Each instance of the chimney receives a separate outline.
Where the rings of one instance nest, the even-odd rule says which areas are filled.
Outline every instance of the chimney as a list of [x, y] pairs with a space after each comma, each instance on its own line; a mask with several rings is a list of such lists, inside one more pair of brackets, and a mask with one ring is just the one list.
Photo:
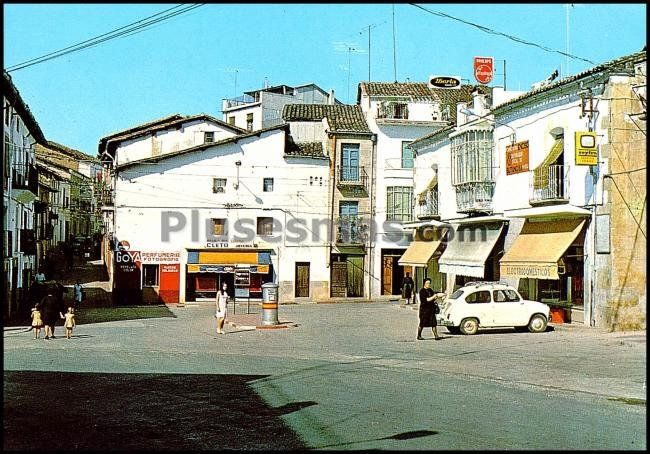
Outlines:
[[332, 88], [330, 91], [329, 89], [328, 100], [328, 104], [332, 105], [335, 104], [334, 91]]
[[486, 99], [485, 94], [483, 94], [481, 90], [477, 87], [472, 93], [473, 101], [472, 100], [473, 106], [473, 110], [478, 116], [482, 116], [486, 114], [487, 110], [487, 103]]

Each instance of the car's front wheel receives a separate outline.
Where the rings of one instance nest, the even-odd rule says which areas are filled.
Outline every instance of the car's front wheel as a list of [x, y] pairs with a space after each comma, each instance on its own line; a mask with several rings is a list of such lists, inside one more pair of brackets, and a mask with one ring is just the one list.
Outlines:
[[467, 318], [462, 321], [460, 325], [460, 330], [463, 334], [467, 335], [471, 335], [476, 334], [476, 333], [478, 329], [478, 320], [474, 318]]
[[539, 314], [534, 314], [531, 318], [528, 325], [528, 330], [533, 333], [537, 333], [546, 331], [547, 325], [547, 319], [543, 315]]

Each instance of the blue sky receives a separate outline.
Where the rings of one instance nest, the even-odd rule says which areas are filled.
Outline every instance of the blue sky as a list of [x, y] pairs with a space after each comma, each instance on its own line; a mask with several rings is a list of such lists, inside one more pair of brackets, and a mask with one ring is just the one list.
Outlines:
[[[581, 60], [569, 59], [560, 54], [516, 42], [499, 35], [489, 34], [454, 20], [429, 13], [406, 3], [395, 4], [395, 61], [393, 42], [393, 4], [215, 4], [208, 4], [136, 34], [111, 40], [106, 43], [10, 73], [24, 100], [28, 103], [47, 139], [95, 155], [101, 136], [174, 113], [189, 115], [203, 112], [221, 118], [221, 101], [264, 86], [265, 78], [270, 85], [315, 83], [325, 90], [334, 89], [336, 97], [343, 102], [356, 102], [357, 83], [368, 80], [368, 26], [371, 26], [370, 67], [372, 81], [393, 82], [397, 71], [397, 81], [426, 81], [431, 74], [458, 76], [473, 84], [473, 56], [493, 56], [498, 73], [490, 85], [502, 85], [501, 60], [506, 60], [507, 89], [526, 90], [558, 68], [561, 74], [574, 74], [594, 66]], [[641, 50], [646, 43], [646, 4], [576, 4], [569, 8], [569, 46], [567, 50], [567, 7], [558, 4], [419, 4], [430, 10], [443, 13], [558, 51], [567, 52], [598, 64]], [[4, 68], [9, 67], [110, 31], [169, 8], [176, 4], [4, 4]]]

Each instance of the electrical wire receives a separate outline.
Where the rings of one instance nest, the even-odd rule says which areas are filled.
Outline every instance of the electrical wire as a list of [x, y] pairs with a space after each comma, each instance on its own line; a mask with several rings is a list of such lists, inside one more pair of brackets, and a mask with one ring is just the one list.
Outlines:
[[93, 47], [97, 45], [121, 36], [133, 34], [134, 31], [143, 29], [152, 25], [166, 20], [205, 5], [206, 4], [197, 4], [186, 6], [179, 10], [172, 11], [184, 5], [181, 4], [127, 25], [67, 47], [26, 61], [6, 68], [6, 72], [12, 72], [54, 59], [86, 48]]
[[556, 53], [576, 60], [580, 60], [586, 62], [595, 66], [597, 64], [590, 60], [561, 51], [552, 49], [529, 41], [527, 41], [515, 36], [496, 31], [487, 27], [464, 20], [438, 11], [433, 11], [423, 7], [414, 3], [408, 3], [411, 5], [433, 15], [451, 19], [469, 25], [489, 34], [499, 35], [516, 42], [535, 47], [550, 53]]

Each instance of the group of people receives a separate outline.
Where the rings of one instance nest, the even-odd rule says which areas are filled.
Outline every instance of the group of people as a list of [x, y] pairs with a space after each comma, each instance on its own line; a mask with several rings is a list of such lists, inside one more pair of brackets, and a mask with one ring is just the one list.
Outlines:
[[40, 270], [35, 279], [34, 291], [33, 298], [36, 302], [31, 310], [31, 328], [34, 332], [34, 339], [39, 339], [41, 329], [44, 329], [45, 339], [51, 339], [55, 338], [54, 333], [56, 324], [59, 319], [64, 320], [63, 324], [66, 330], [66, 338], [71, 339], [73, 330], [76, 325], [75, 316], [75, 309], [79, 307], [84, 298], [84, 293], [83, 288], [80, 283], [75, 283], [73, 288], [74, 296], [74, 306], [70, 306], [65, 309], [63, 294], [66, 289], [59, 283], [56, 282], [46, 283], [44, 273]]
[[[423, 340], [422, 333], [424, 327], [431, 327], [435, 340], [441, 339], [437, 331], [437, 319], [436, 315], [441, 311], [436, 301], [436, 299], [446, 296], [444, 292], [435, 292], [431, 287], [431, 278], [425, 278], [422, 289], [418, 293], [420, 303], [419, 312], [419, 323], [417, 333], [417, 340]], [[406, 272], [402, 288], [407, 305], [415, 304], [413, 292], [414, 286], [414, 282], [409, 272]], [[413, 296], [413, 303], [410, 302]]]

